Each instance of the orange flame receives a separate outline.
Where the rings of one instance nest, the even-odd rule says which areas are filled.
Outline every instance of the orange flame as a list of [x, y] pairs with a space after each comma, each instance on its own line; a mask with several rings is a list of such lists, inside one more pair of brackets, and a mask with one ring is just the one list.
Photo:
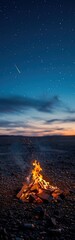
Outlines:
[[51, 185], [50, 184], [50, 183], [44, 180], [42, 174], [39, 173], [43, 170], [42, 169], [40, 165], [40, 163], [35, 160], [33, 163], [34, 169], [32, 171], [32, 177], [33, 181], [37, 184], [37, 183], [42, 187], [40, 188], [47, 189], [53, 189], [51, 190], [55, 189], [55, 187]]
[[[43, 175], [39, 172], [42, 172], [42, 169], [39, 162], [36, 160], [35, 160], [32, 165], [35, 167], [33, 168], [30, 176], [28, 178], [27, 176], [28, 184], [26, 184], [22, 187], [21, 191], [17, 194], [17, 197], [21, 199], [23, 201], [27, 200], [28, 201], [30, 196], [32, 196], [30, 195], [34, 196], [36, 202], [39, 202], [40, 201], [39, 194], [45, 191], [49, 190], [49, 191], [51, 195], [51, 192], [55, 194], [56, 193], [57, 197], [59, 194], [59, 189], [56, 187], [50, 184], [50, 183], [43, 179]], [[56, 191], [58, 191], [58, 194], [57, 192], [53, 192]], [[52, 195], [54, 198], [55, 196], [54, 194], [54, 196]]]

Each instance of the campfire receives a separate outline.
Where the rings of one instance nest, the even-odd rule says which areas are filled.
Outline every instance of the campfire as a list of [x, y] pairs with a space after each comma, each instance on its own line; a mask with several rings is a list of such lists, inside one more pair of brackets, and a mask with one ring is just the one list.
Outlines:
[[31, 174], [27, 177], [27, 181], [26, 182], [23, 186], [19, 193], [17, 194], [17, 198], [18, 198], [24, 202], [37, 202], [35, 203], [49, 202], [53, 200], [59, 198], [57, 197], [61, 194], [61, 190], [55, 186], [52, 185], [44, 179], [42, 173], [41, 175], [42, 169], [40, 165], [40, 163], [35, 160], [32, 165], [33, 165], [33, 168]]

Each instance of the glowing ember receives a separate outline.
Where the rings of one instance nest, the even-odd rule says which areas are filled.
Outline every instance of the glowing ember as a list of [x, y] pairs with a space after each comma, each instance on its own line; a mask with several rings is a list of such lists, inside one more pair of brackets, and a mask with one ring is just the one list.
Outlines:
[[52, 196], [53, 198], [57, 198], [60, 194], [61, 192], [58, 188], [51, 185], [50, 183], [43, 179], [43, 175], [39, 172], [42, 172], [42, 167], [41, 169], [40, 163], [35, 160], [33, 163], [34, 168], [33, 168], [30, 176], [26, 178], [28, 183], [23, 186], [21, 190], [17, 195], [17, 197], [21, 199], [22, 201], [37, 202], [42, 202], [46, 200], [49, 201], [49, 197]]

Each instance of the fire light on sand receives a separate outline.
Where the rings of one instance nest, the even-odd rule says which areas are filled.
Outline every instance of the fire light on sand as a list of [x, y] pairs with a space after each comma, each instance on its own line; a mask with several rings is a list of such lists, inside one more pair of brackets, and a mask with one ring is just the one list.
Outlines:
[[60, 194], [61, 194], [61, 190], [55, 186], [51, 185], [50, 183], [45, 180], [44, 179], [42, 173], [41, 175], [42, 169], [40, 165], [40, 163], [35, 160], [32, 165], [33, 165], [33, 168], [30, 176], [28, 177], [27, 178], [27, 183], [25, 183], [20, 191], [17, 195], [17, 197], [21, 199], [24, 202], [35, 202], [39, 203], [52, 201], [53, 199], [57, 199]]

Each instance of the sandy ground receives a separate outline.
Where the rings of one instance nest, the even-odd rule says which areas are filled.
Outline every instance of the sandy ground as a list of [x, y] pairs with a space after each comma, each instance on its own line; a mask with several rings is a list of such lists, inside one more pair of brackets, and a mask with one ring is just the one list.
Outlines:
[[[14, 137], [0, 137], [0, 210], [0, 239], [13, 239], [18, 240], [23, 239], [27, 240], [34, 239], [40, 240], [41, 239], [47, 240], [52, 239], [59, 239], [61, 240], [74, 239], [75, 222], [74, 221], [74, 211], [75, 189], [75, 137], [58, 137], [54, 137], [36, 138]], [[67, 192], [65, 199], [60, 199], [56, 202], [44, 203], [39, 205], [40, 209], [38, 209], [38, 204], [28, 203], [23, 203], [16, 198], [16, 194], [21, 188], [23, 183], [31, 171], [32, 165], [32, 161], [36, 159], [39, 161], [43, 169], [44, 178], [62, 190]], [[52, 217], [55, 222], [51, 222]], [[34, 224], [32, 225], [24, 225], [26, 224]]]

